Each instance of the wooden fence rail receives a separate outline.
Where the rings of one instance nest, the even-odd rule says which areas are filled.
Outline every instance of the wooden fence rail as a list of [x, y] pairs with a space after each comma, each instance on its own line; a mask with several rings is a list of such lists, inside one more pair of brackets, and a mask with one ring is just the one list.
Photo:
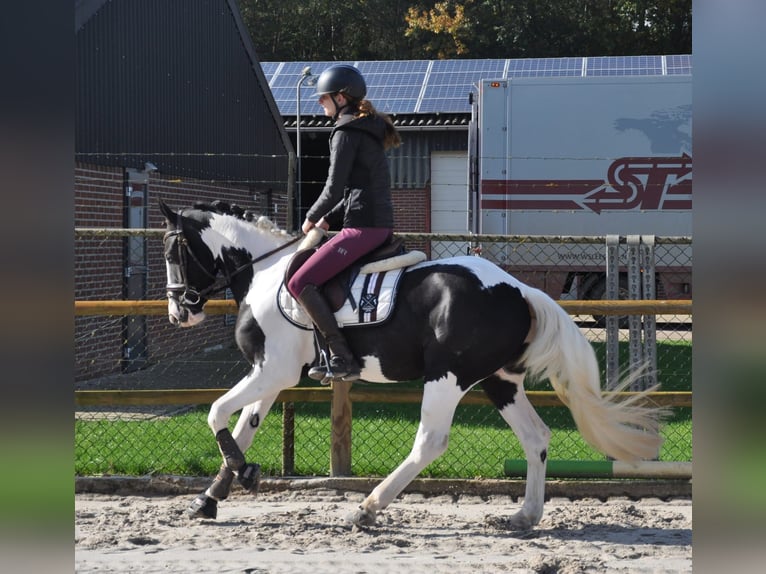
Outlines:
[[[230, 389], [181, 389], [159, 390], [111, 390], [75, 391], [75, 405], [81, 407], [104, 406], [145, 406], [210, 404]], [[395, 403], [419, 403], [422, 399], [422, 389], [392, 389], [388, 388], [352, 387], [348, 393], [352, 402]], [[288, 388], [280, 392], [276, 400], [283, 403], [320, 402], [330, 402], [333, 391], [331, 387]], [[678, 391], [676, 392], [654, 392], [647, 395], [647, 400], [653, 405], [665, 407], [692, 407], [692, 392]], [[533, 407], [559, 407], [564, 406], [554, 391], [525, 391]], [[493, 406], [482, 390], [471, 390], [463, 398], [460, 404]], [[632, 392], [617, 393], [618, 398], [627, 398], [636, 394]]]
[[[610, 315], [649, 314], [692, 314], [692, 300], [560, 300], [558, 304], [571, 315], [589, 314]], [[167, 311], [167, 300], [114, 300], [112, 301], [75, 301], [74, 312], [76, 316], [110, 316], [133, 315], [165, 315]], [[235, 300], [209, 300], [205, 306], [205, 312], [210, 315], [237, 314], [237, 308]]]

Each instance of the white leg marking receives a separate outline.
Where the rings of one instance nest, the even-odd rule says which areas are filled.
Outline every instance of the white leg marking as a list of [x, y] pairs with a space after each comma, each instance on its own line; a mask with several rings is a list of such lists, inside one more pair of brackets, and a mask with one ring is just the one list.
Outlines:
[[214, 434], [228, 426], [228, 422], [233, 414], [248, 405], [260, 401], [273, 401], [280, 390], [294, 386], [299, 382], [302, 363], [293, 355], [295, 351], [294, 346], [305, 342], [299, 339], [278, 345], [267, 340], [265, 353], [266, 359], [261, 366], [256, 366], [231, 389], [213, 403], [208, 416], [208, 423]]
[[[254, 437], [272, 406], [278, 395], [277, 393], [246, 406], [242, 411], [232, 434], [240, 449], [245, 454], [252, 444]], [[254, 427], [253, 422], [256, 423]]]
[[[547, 456], [547, 451], [551, 434], [549, 429], [541, 419], [530, 403], [524, 391], [523, 385], [524, 375], [507, 373], [499, 370], [496, 375], [503, 379], [516, 384], [518, 391], [515, 396], [515, 402], [501, 409], [500, 413], [504, 420], [509, 424], [521, 443], [527, 460], [527, 472], [524, 502], [519, 512], [510, 518], [510, 523], [514, 528], [527, 529], [539, 523], [543, 512]], [[542, 452], [546, 453], [546, 460], [541, 460]]]
[[429, 464], [447, 449], [450, 429], [456, 406], [465, 393], [457, 386], [455, 376], [450, 372], [446, 377], [437, 381], [430, 381], [425, 386], [421, 412], [421, 419], [412, 450], [406, 459], [385, 479], [377, 486], [361, 505], [359, 510], [349, 519], [357, 524], [368, 525], [374, 524], [376, 512], [388, 506], [409, 483]]

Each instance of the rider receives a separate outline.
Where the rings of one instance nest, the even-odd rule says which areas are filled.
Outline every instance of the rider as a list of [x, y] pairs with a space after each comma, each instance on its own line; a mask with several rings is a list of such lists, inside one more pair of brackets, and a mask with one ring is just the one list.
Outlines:
[[[361, 369], [337, 323], [334, 314], [320, 289], [323, 284], [362, 257], [391, 238], [394, 226], [389, 167], [385, 150], [400, 145], [400, 138], [389, 117], [377, 111], [371, 102], [366, 99], [366, 82], [358, 69], [350, 65], [333, 65], [321, 73], [317, 82], [317, 95], [326, 115], [335, 121], [330, 137], [330, 166], [323, 191], [307, 213], [301, 229], [305, 234], [315, 227], [327, 230], [332, 226], [341, 225], [341, 231], [319, 247], [293, 275], [287, 285], [289, 292], [300, 302], [324, 340], [329, 351], [329, 370], [335, 380], [353, 381], [359, 378]], [[323, 379], [328, 373], [328, 366], [315, 366], [309, 372], [310, 378]]]

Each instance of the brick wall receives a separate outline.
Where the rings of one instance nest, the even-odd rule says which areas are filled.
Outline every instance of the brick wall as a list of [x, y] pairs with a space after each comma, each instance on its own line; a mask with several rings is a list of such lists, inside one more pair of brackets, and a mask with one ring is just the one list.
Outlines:
[[[123, 290], [123, 241], [119, 238], [85, 238], [75, 240], [74, 258], [75, 300], [102, 300], [121, 299]], [[75, 168], [75, 227], [122, 227], [124, 219], [123, 183], [124, 175], [122, 169], [101, 167], [77, 164]], [[119, 367], [122, 354], [121, 339], [122, 321], [113, 317], [75, 317], [75, 340], [76, 378], [80, 378], [87, 373], [97, 375], [110, 372]]]
[[[392, 199], [394, 207], [395, 232], [427, 233], [431, 231], [430, 215], [431, 211], [431, 193], [430, 186], [420, 189], [396, 189], [392, 191]], [[430, 257], [430, 241], [415, 241], [409, 240], [407, 244], [408, 248], [424, 251]]]
[[[195, 201], [221, 199], [264, 214], [269, 210], [279, 225], [286, 225], [286, 193], [269, 196], [251, 191], [248, 186], [174, 178], [150, 173], [147, 196], [147, 227], [152, 230], [166, 227], [158, 206], [159, 197], [175, 208], [188, 207]], [[75, 300], [122, 300], [124, 296], [124, 255], [128, 240], [121, 237], [89, 237], [75, 239]], [[75, 167], [75, 227], [108, 228], [121, 228], [125, 226], [124, 169], [77, 163]], [[75, 317], [75, 381], [81, 381], [121, 372], [123, 367], [124, 317]], [[152, 363], [168, 358], [191, 356], [201, 349], [233, 345], [233, 325], [222, 316], [212, 316], [194, 329], [181, 329], [171, 326], [166, 316], [146, 317], [148, 361]], [[148, 270], [146, 300], [165, 300], [166, 274], [161, 237], [155, 235], [148, 238], [146, 244]]]

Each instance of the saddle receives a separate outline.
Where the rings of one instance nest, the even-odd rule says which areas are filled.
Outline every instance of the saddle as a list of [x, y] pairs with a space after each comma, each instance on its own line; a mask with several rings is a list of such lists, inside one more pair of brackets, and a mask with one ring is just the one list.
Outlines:
[[[351, 294], [351, 287], [360, 273], [367, 272], [389, 270], [407, 266], [426, 259], [425, 254], [417, 251], [409, 252], [423, 256], [406, 257], [407, 252], [404, 240], [398, 237], [392, 237], [391, 239], [361, 258], [352, 265], [331, 279], [321, 287], [321, 291], [328, 301], [333, 312], [339, 311]], [[292, 276], [316, 250], [318, 245], [298, 251], [289, 262], [285, 272], [284, 283], [286, 284]], [[388, 265], [379, 265], [377, 269], [370, 267], [364, 271], [364, 267], [376, 262], [384, 262], [391, 259]]]

